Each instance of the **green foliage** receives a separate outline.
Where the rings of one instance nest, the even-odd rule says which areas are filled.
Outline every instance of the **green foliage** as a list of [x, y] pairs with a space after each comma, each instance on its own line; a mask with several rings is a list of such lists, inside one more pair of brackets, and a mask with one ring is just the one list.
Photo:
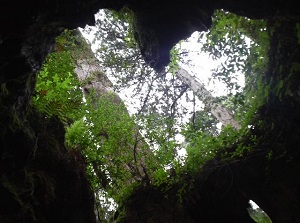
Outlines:
[[179, 145], [175, 138], [177, 133], [177, 130], [175, 126], [175, 121], [173, 118], [160, 116], [159, 114], [154, 113], [150, 114], [139, 117], [138, 120], [140, 124], [143, 128], [143, 135], [147, 143], [151, 149], [151, 154], [147, 154], [147, 159], [145, 160], [148, 168], [151, 179], [152, 185], [159, 186], [163, 184], [169, 184], [173, 183], [177, 179], [170, 179], [170, 171], [179, 171], [181, 166], [177, 157], [177, 152], [179, 148]]
[[122, 153], [123, 157], [124, 158], [129, 155], [131, 156], [133, 154], [126, 154], [133, 149], [128, 148], [134, 145], [134, 132], [135, 126], [134, 121], [128, 114], [126, 108], [124, 104], [115, 104], [114, 99], [115, 95], [112, 94], [107, 97], [102, 97], [98, 100], [97, 104], [98, 106], [96, 110], [90, 110], [86, 117], [87, 121], [91, 125], [90, 129], [91, 133], [95, 136], [99, 136], [103, 139], [101, 145], [101, 151], [103, 155], [108, 156], [114, 154], [117, 159], [120, 158]]
[[[87, 160], [88, 166], [94, 189], [101, 188], [106, 190], [109, 196], [111, 196], [115, 199], [120, 200], [123, 195], [127, 194], [128, 187], [133, 186], [135, 181], [140, 182], [141, 178], [136, 181], [133, 177], [140, 177], [137, 169], [139, 168], [141, 157], [145, 156], [146, 144], [137, 142], [141, 140], [138, 135], [138, 130], [133, 118], [130, 117], [124, 104], [115, 103], [115, 99], [116, 95], [111, 94], [100, 97], [95, 103], [95, 98], [87, 98], [87, 104], [90, 105], [84, 119], [76, 122], [67, 130], [66, 137], [66, 141], [69, 147], [74, 148], [80, 147]], [[99, 179], [99, 175], [92, 174], [97, 171], [102, 174], [103, 179]], [[96, 164], [98, 170], [94, 169]], [[106, 181], [105, 186], [102, 180]]]
[[210, 135], [202, 131], [196, 132], [192, 130], [190, 125], [187, 125], [185, 130], [184, 128], [183, 133], [189, 140], [186, 148], [187, 156], [185, 164], [185, 168], [192, 173], [200, 170], [203, 165], [208, 161], [212, 159], [216, 156], [217, 152], [225, 148], [231, 148], [237, 141], [240, 135], [235, 129], [230, 126], [224, 127], [221, 132], [217, 135]]
[[214, 71], [213, 77], [217, 78], [225, 83], [230, 91], [240, 91], [240, 87], [236, 81], [236, 73], [241, 72], [245, 73], [246, 79], [246, 86], [252, 86], [255, 82], [254, 78], [263, 73], [266, 65], [266, 51], [268, 48], [268, 36], [266, 28], [266, 22], [263, 20], [254, 20], [221, 10], [217, 10], [213, 18], [213, 25], [207, 34], [206, 32], [206, 41], [203, 45], [202, 51], [209, 52], [214, 59], [218, 59], [225, 56], [227, 58], [215, 72]]
[[153, 183], [155, 186], [159, 186], [167, 182], [168, 182], [169, 174], [167, 171], [162, 168], [159, 168], [156, 172], [155, 170]]
[[66, 129], [65, 141], [67, 146], [74, 149], [77, 148], [81, 150], [86, 148], [86, 147], [89, 143], [89, 138], [87, 134], [87, 126], [83, 119], [82, 119], [75, 121], [73, 124]]
[[[175, 139], [180, 130], [176, 123], [176, 118], [172, 110], [182, 92], [180, 92], [172, 98], [169, 92], [179, 88], [182, 83], [177, 84], [173, 76], [170, 82], [174, 88], [163, 86], [168, 78], [163, 78], [156, 93], [160, 91], [169, 103], [159, 107], [157, 97], [153, 101], [154, 107], [148, 106], [138, 118], [134, 118], [129, 115], [125, 106], [115, 94], [109, 93], [98, 98], [92, 92], [85, 103], [82, 102], [82, 95], [79, 83], [74, 72], [74, 64], [69, 49], [74, 47], [78, 40], [71, 37], [67, 31], [57, 39], [57, 51], [49, 55], [38, 77], [33, 104], [49, 116], [54, 115], [58, 116], [67, 126], [73, 122], [66, 131], [66, 147], [78, 150], [86, 157], [88, 175], [95, 191], [105, 191], [105, 196], [112, 197], [117, 201], [121, 202], [128, 198], [137, 186], [151, 183], [156, 186], [169, 185], [179, 180], [172, 176], [184, 171], [194, 173], [200, 170], [206, 162], [215, 158], [221, 151], [229, 148], [234, 151], [229, 154], [224, 154], [223, 158], [241, 157], [250, 150], [251, 146], [258, 141], [255, 137], [250, 138], [247, 144], [242, 140], [249, 132], [247, 123], [239, 132], [228, 126], [219, 131], [216, 126], [217, 122], [207, 111], [194, 112], [195, 116], [183, 129], [181, 133], [185, 138], [187, 155], [184, 163], [179, 160], [177, 152], [180, 146]], [[264, 21], [254, 21], [218, 10], [212, 28], [207, 36], [207, 40], [202, 50], [209, 51], [214, 58], [229, 57], [216, 72], [214, 76], [224, 82], [233, 91], [239, 91], [237, 94], [217, 99], [230, 108], [238, 112], [242, 120], [250, 121], [253, 117], [257, 108], [263, 104], [272, 90], [279, 94], [285, 94], [285, 80], [280, 81], [275, 89], [271, 89], [264, 85], [260, 75], [264, 72], [267, 62], [265, 57], [268, 41], [266, 34]], [[101, 26], [103, 31], [95, 35], [101, 42], [99, 53], [102, 65], [115, 69], [113, 73], [117, 74], [119, 83], [129, 85], [130, 81], [140, 84], [146, 82], [145, 74], [151, 74], [152, 70], [140, 63], [141, 58], [134, 40], [132, 28], [135, 19], [132, 13], [125, 10], [123, 13], [111, 12]], [[178, 68], [180, 48], [173, 48], [171, 52], [170, 72], [175, 74]], [[247, 87], [244, 93], [234, 81], [236, 71], [246, 72]], [[150, 90], [158, 78], [154, 77], [149, 86]], [[164, 116], [158, 110], [166, 111], [170, 116]], [[86, 82], [92, 81], [94, 77], [92, 75]], [[245, 116], [245, 108], [249, 110]], [[251, 39], [250, 43], [245, 36]], [[298, 69], [297, 64], [293, 69]], [[117, 22], [121, 18], [123, 22]]]
[[[224, 82], [232, 93], [227, 97], [222, 97], [215, 99], [235, 111], [241, 120], [246, 122], [240, 133], [230, 128], [224, 128], [219, 133], [216, 127], [217, 122], [210, 116], [205, 111], [183, 131], [187, 145], [187, 157], [183, 167], [191, 171], [199, 170], [207, 161], [213, 159], [221, 149], [228, 148], [235, 150], [228, 157], [241, 157], [251, 149], [250, 143], [257, 141], [255, 137], [248, 144], [244, 145], [241, 140], [249, 131], [247, 124], [251, 122], [257, 109], [263, 102], [261, 95], [268, 95], [267, 88], [259, 81], [267, 65], [266, 56], [268, 45], [268, 38], [265, 21], [259, 20], [252, 20], [222, 11], [217, 11], [214, 18], [213, 25], [206, 37], [207, 41], [203, 46], [203, 50], [211, 53], [212, 57], [216, 59], [224, 56], [228, 59], [215, 71], [214, 76]], [[170, 182], [170, 171], [174, 169], [178, 173], [183, 165], [178, 159], [177, 152], [180, 147], [175, 140], [175, 136], [179, 131], [179, 127], [174, 125], [175, 116], [169, 111], [176, 105], [178, 97], [183, 95], [181, 91], [175, 99], [170, 96], [172, 89], [180, 89], [181, 82], [173, 88], [168, 87], [165, 76], [160, 83], [156, 95], [162, 92], [168, 102], [160, 107], [161, 100], [153, 99], [153, 106], [143, 106], [142, 112], [143, 118], [139, 119], [143, 128], [143, 136], [154, 154], [148, 155], [145, 161], [151, 182], [157, 186]], [[100, 43], [98, 54], [101, 64], [113, 73], [119, 84], [127, 87], [133, 83], [142, 89], [153, 71], [147, 68], [141, 59], [137, 45], [134, 41], [133, 35], [130, 31], [134, 25], [134, 16], [105, 11], [105, 18], [97, 23], [101, 32], [96, 32], [96, 38]], [[170, 70], [174, 75], [178, 69], [180, 49], [175, 47], [171, 52]], [[247, 86], [244, 92], [236, 81], [236, 72], [245, 72]], [[109, 141], [102, 135], [101, 148], [119, 156], [121, 153], [105, 144]], [[110, 171], [116, 177], [115, 170], [108, 170], [103, 158], [101, 164], [102, 170]], [[122, 140], [113, 140], [109, 143], [115, 146], [122, 145]], [[111, 125], [111, 122], [101, 122], [101, 130], [107, 131], [105, 124]], [[109, 134], [123, 135], [113, 129]], [[127, 159], [125, 154], [123, 160], [116, 160], [117, 165]], [[171, 114], [172, 118], [165, 118], [163, 114]], [[93, 137], [100, 129], [94, 128]], [[104, 120], [103, 115], [99, 115], [98, 120]], [[154, 81], [147, 86], [152, 89]], [[141, 97], [144, 102], [149, 98], [149, 93], [145, 99]], [[175, 75], [170, 82], [175, 83]], [[124, 128], [124, 122], [118, 129]], [[159, 80], [156, 75], [153, 80]], [[125, 181], [120, 180], [118, 185]], [[137, 95], [142, 91], [136, 91]], [[259, 101], [254, 104], [253, 100]], [[257, 94], [258, 89], [261, 93]], [[241, 145], [237, 146], [240, 141]]]
[[[269, 39], [265, 20], [255, 20], [240, 16], [221, 10], [217, 10], [213, 18], [213, 23], [211, 28], [208, 33], [204, 34], [206, 39], [202, 49], [205, 52], [209, 52], [215, 60], [225, 56], [226, 60], [213, 72], [213, 77], [225, 83], [230, 93], [227, 97], [218, 98], [235, 112], [240, 122], [246, 125], [251, 123], [256, 111], [268, 98], [270, 89], [264, 83], [262, 78], [267, 68], [268, 63], [267, 58], [267, 52], [269, 45]], [[243, 73], [245, 77], [245, 87], [244, 89], [236, 82], [236, 73]]]
[[177, 75], [176, 74], [179, 68], [179, 60], [180, 48], [176, 46], [175, 46], [171, 49], [170, 54], [169, 72], [172, 73], [173, 75]]
[[144, 131], [145, 131], [144, 135], [148, 143], [155, 152], [160, 165], [164, 166], [166, 165], [170, 165], [176, 156], [176, 152], [178, 144], [176, 142], [175, 138], [176, 130], [174, 127], [174, 119], [167, 117], [163, 117], [157, 114], [150, 114], [142, 117], [139, 121], [143, 122], [142, 126], [144, 126]]
[[126, 35], [124, 39], [128, 48], [132, 48], [136, 47], [136, 43], [134, 35], [135, 30], [137, 29], [136, 24], [136, 17], [133, 11], [132, 11], [127, 7], [123, 7], [119, 12], [113, 11], [111, 11], [113, 20], [120, 21], [120, 20], [126, 22], [128, 25], [128, 32], [126, 32]]
[[204, 109], [203, 111], [199, 111], [195, 112], [188, 125], [187, 124], [187, 129], [185, 129], [186, 136], [186, 140], [187, 142], [189, 141], [189, 137], [191, 137], [196, 134], [202, 133], [205, 135], [210, 135], [214, 136], [218, 135], [218, 131], [217, 124], [218, 123], [216, 118], [206, 111]]
[[76, 37], [74, 35], [74, 30], [70, 30], [66, 29], [56, 38], [56, 45], [55, 47], [56, 51], [68, 51], [73, 48], [76, 47]]
[[[133, 118], [129, 116], [128, 112], [125, 106], [115, 94], [108, 94], [96, 99], [95, 94], [91, 91], [85, 102], [81, 99], [83, 98], [80, 85], [87, 83], [79, 83], [76, 75], [74, 72], [74, 64], [72, 56], [76, 56], [73, 51], [78, 52], [78, 49], [73, 49], [73, 43], [79, 44], [79, 40], [68, 35], [72, 34], [66, 31], [57, 40], [56, 52], [49, 55], [41, 71], [38, 76], [35, 95], [32, 100], [32, 104], [45, 113], [49, 117], [53, 115], [58, 116], [66, 125], [65, 143], [67, 148], [77, 150], [85, 156], [87, 164], [87, 171], [91, 182], [95, 191], [102, 189], [106, 190], [107, 196], [112, 197], [117, 200], [121, 200], [125, 197], [129, 196], [134, 187], [147, 178], [146, 171], [142, 169], [141, 164], [142, 157], [146, 157], [149, 152], [146, 153], [148, 147], [146, 143], [143, 143]], [[94, 75], [88, 81], [93, 81]]]
[[250, 216], [256, 223], [272, 223], [272, 221], [268, 215], [260, 208], [255, 209], [251, 208], [249, 208], [247, 209]]
[[[82, 93], [80, 89], [80, 85], [76, 75], [74, 72], [74, 63], [71, 57], [71, 53], [68, 51], [58, 51], [52, 53], [47, 57], [46, 61], [43, 66], [41, 71], [39, 72], [36, 84], [35, 94], [32, 100], [33, 105], [37, 107], [41, 111], [43, 111], [46, 115], [50, 116], [54, 115], [58, 116], [63, 123], [68, 124], [71, 120], [75, 120], [80, 116], [79, 109], [82, 105]], [[63, 41], [64, 38], [60, 36], [58, 39], [60, 42], [66, 44]]]
[[105, 10], [101, 10], [100, 14], [102, 18], [96, 21], [96, 26], [99, 31], [95, 32], [95, 37], [94, 41], [97, 41], [98, 45], [97, 54], [99, 61], [105, 72], [109, 73], [116, 80], [115, 89], [123, 88], [135, 84], [143, 85], [147, 81], [143, 76], [150, 74], [152, 71], [145, 63], [142, 59], [138, 45], [134, 37], [135, 17], [133, 13], [125, 8], [120, 12]]

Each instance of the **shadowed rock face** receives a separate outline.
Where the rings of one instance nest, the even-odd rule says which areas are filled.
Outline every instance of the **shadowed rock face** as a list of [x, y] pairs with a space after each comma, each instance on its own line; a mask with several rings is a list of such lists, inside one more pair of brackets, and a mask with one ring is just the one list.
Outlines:
[[[207, 166], [196, 179], [194, 190], [185, 196], [182, 204], [178, 204], [172, 197], [177, 195], [172, 191], [165, 193], [149, 188], [140, 191], [127, 202], [128, 218], [125, 222], [230, 222], [250, 222], [245, 209], [248, 199], [253, 199], [266, 211], [275, 222], [300, 222], [299, 215], [300, 210], [299, 197], [299, 134], [300, 101], [298, 92], [300, 80], [299, 69], [295, 69], [300, 60], [295, 25], [299, 20], [300, 13], [295, 1], [290, 0], [277, 2], [269, 0], [236, 1], [230, 0], [197, 1], [169, 0], [163, 1], [129, 0], [125, 1], [67, 0], [58, 1], [48, 0], [42, 1], [32, 0], [16, 1], [12, 0], [1, 6], [0, 11], [0, 171], [0, 222], [94, 222], [92, 193], [84, 175], [82, 163], [75, 162], [76, 154], [69, 154], [65, 149], [63, 143], [64, 131], [58, 120], [48, 120], [27, 106], [33, 91], [37, 74], [47, 54], [52, 51], [55, 37], [66, 28], [72, 29], [87, 24], [93, 24], [95, 13], [101, 8], [121, 9], [124, 5], [136, 12], [136, 37], [146, 61], [157, 70], [161, 70], [169, 61], [169, 49], [181, 39], [187, 37], [195, 30], [202, 31], [210, 27], [213, 10], [222, 8], [238, 14], [254, 18], [269, 18], [287, 16], [274, 22], [284, 24], [276, 30], [277, 34], [272, 37], [269, 56], [270, 65], [265, 78], [272, 90], [278, 82], [292, 73], [288, 83], [291, 90], [281, 100], [270, 94], [269, 102], [258, 111], [260, 116], [267, 124], [265, 128], [254, 133], [264, 139], [263, 143], [257, 147], [255, 153], [229, 164], [216, 162]], [[271, 149], [278, 159], [267, 160], [266, 156]], [[154, 195], [140, 200], [146, 194]], [[158, 213], [154, 217], [151, 213]], [[162, 200], [162, 205], [157, 204]]]
[[229, 0], [227, 1], [199, 1], [195, 0], [187, 2], [179, 0], [171, 1], [156, 1], [129, 1], [129, 7], [136, 13], [137, 19], [137, 25], [136, 38], [139, 43], [140, 48], [146, 62], [150, 64], [154, 68], [159, 71], [169, 63], [169, 52], [172, 47], [181, 40], [187, 38], [195, 31], [206, 31], [211, 25], [211, 17], [215, 9], [223, 9], [245, 16], [252, 18], [266, 18], [277, 13], [279, 8], [281, 14], [297, 14], [294, 5], [291, 1], [279, 4], [271, 1], [242, 1], [238, 2]]
[[[0, 68], [1, 77], [7, 79], [12, 79], [27, 72], [35, 71], [39, 69], [46, 55], [52, 50], [54, 38], [65, 28], [71, 29], [94, 23], [94, 14], [101, 8], [109, 8], [119, 10], [125, 5], [135, 12], [137, 17], [137, 31], [136, 36], [146, 61], [158, 70], [169, 63], [169, 49], [180, 40], [187, 37], [194, 31], [203, 31], [208, 29], [211, 24], [211, 16], [214, 10], [222, 8], [238, 14], [247, 16], [253, 18], [266, 18], [276, 14], [298, 15], [297, 6], [296, 8], [294, 1], [290, 0], [278, 3], [268, 0], [259, 1], [257, 0], [250, 0], [239, 2], [229, 0], [223, 1], [199, 1], [193, 0], [188, 3], [182, 0], [170, 1], [159, 1], [155, 0], [149, 1], [135, 1], [131, 0], [123, 1], [112, 1], [104, 0], [100, 1], [92, 0], [84, 1], [80, 0], [46, 1], [41, 2], [33, 0], [21, 1], [23, 2], [9, 1], [5, 7], [1, 7], [0, 12], [0, 23], [1, 27], [0, 36], [0, 60], [2, 65]], [[14, 67], [9, 65], [14, 63]]]

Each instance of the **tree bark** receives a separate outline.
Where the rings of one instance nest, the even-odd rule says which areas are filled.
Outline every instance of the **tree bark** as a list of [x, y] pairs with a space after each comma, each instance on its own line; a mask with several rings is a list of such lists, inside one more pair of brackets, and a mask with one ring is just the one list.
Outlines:
[[[78, 29], [75, 34], [78, 39], [77, 44], [72, 53], [74, 60], [76, 64], [75, 71], [80, 82], [84, 83], [83, 92], [85, 97], [90, 97], [90, 92], [95, 93], [92, 97], [95, 104], [95, 109], [97, 109], [97, 99], [104, 97], [111, 101], [115, 105], [124, 107], [126, 113], [130, 116], [128, 110], [126, 109], [123, 101], [113, 88], [113, 83], [109, 79], [102, 69], [97, 58], [94, 55], [89, 44], [86, 43], [86, 41]], [[130, 162], [123, 164], [123, 167], [129, 171], [132, 177], [130, 180], [129, 185], [133, 181], [149, 182], [149, 179], [145, 162], [145, 157], [151, 154], [151, 152], [149, 147], [142, 136], [139, 132], [139, 128], [136, 124], [131, 130], [134, 143], [130, 144], [124, 141], [124, 145], [118, 145], [125, 148], [120, 149], [122, 152], [121, 156], [126, 154], [131, 154], [132, 158]], [[100, 134], [107, 139], [111, 136], [106, 132], [105, 127]], [[93, 167], [96, 173], [99, 173], [99, 168], [96, 168], [95, 163], [93, 163]], [[117, 154], [111, 154], [112, 159]], [[113, 163], [108, 163], [108, 165], [117, 165]]]
[[184, 69], [183, 68], [179, 66], [179, 69], [177, 73], [179, 79], [190, 87], [190, 88], [195, 94], [204, 104], [210, 111], [213, 116], [224, 125], [230, 125], [236, 129], [239, 130], [241, 127], [239, 123], [234, 120], [234, 117], [230, 110], [218, 103], [213, 99], [215, 99], [212, 95], [205, 87], [202, 83], [198, 82], [195, 78]]

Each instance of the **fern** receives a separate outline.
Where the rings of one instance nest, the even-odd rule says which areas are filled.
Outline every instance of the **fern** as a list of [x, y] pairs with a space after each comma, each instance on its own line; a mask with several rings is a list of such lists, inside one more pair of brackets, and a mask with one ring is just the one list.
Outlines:
[[81, 119], [79, 120], [74, 122], [66, 131], [65, 140], [67, 147], [72, 148], [76, 148], [83, 149], [88, 146], [89, 141], [88, 140], [87, 131], [87, 127], [83, 119]]
[[62, 101], [58, 100], [53, 100], [48, 102], [47, 102], [41, 110], [48, 116], [50, 117], [54, 115], [58, 117], [65, 125], [65, 126], [69, 126], [69, 123], [73, 120], [77, 119], [78, 115], [79, 117], [80, 111], [83, 105], [81, 101], [77, 100], [69, 100], [64, 103]]
[[[33, 105], [43, 112], [49, 117], [56, 116], [68, 127], [72, 120], [76, 120], [82, 117], [81, 111], [83, 111], [82, 94], [79, 81], [74, 71], [74, 63], [71, 57], [71, 55], [67, 48], [63, 51], [58, 51], [50, 54], [47, 58], [46, 62], [43, 67], [38, 76], [36, 85], [35, 94], [32, 100]], [[61, 42], [66, 37], [60, 37], [59, 40]]]

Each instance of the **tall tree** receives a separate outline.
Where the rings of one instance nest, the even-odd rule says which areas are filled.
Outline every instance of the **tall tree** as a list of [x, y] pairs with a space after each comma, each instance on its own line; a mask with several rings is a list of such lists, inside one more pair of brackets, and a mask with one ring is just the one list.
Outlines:
[[[126, 119], [125, 116], [131, 117], [124, 103], [117, 93], [113, 90], [113, 84], [103, 71], [98, 61], [91, 50], [91, 46], [86, 43], [82, 35], [79, 31], [76, 31], [75, 37], [77, 41], [76, 46], [72, 51], [73, 59], [76, 61], [75, 72], [83, 86], [82, 86], [85, 97], [90, 99], [95, 107], [95, 111], [99, 109], [98, 106], [102, 107], [104, 106], [98, 103], [102, 103], [113, 104], [113, 108], [118, 109], [115, 115]], [[139, 131], [139, 127], [133, 123], [123, 130], [129, 132], [129, 136], [132, 140], [125, 138], [120, 141], [120, 149], [121, 153], [118, 155], [126, 157], [128, 153], [131, 154], [132, 160], [128, 160], [127, 163], [124, 163], [124, 168], [129, 170], [133, 179], [147, 183], [150, 179], [147, 173], [147, 168], [145, 162], [145, 156], [150, 155], [151, 151]], [[105, 126], [98, 126], [101, 127], [97, 135], [103, 137], [104, 141], [114, 137], [114, 132], [109, 132]], [[92, 166], [99, 170], [99, 167], [96, 167], [95, 161]], [[118, 123], [110, 123], [113, 125], [118, 125]], [[89, 120], [94, 124], [94, 119]], [[109, 165], [115, 165], [113, 162]], [[115, 157], [115, 154], [111, 155]], [[97, 145], [101, 145], [101, 143]]]
[[[74, 160], [81, 163], [84, 169], [87, 164], [87, 171], [95, 193], [96, 201], [101, 203], [96, 210], [105, 214], [98, 217], [103, 220], [109, 216], [108, 212], [104, 210], [108, 204], [111, 197], [117, 200], [126, 196], [127, 190], [135, 185], [146, 185], [150, 183], [153, 171], [157, 166], [156, 160], [148, 145], [140, 133], [139, 127], [135, 122], [134, 118], [130, 116], [123, 101], [113, 89], [113, 85], [102, 70], [90, 47], [86, 42], [79, 31], [66, 31], [57, 39], [56, 51], [49, 58], [39, 76], [35, 96], [33, 100], [34, 105], [50, 116], [56, 115], [65, 123], [66, 131], [66, 146], [74, 156]], [[100, 202], [103, 198], [106, 202]]]
[[[120, 17], [124, 20], [119, 20], [118, 14], [103, 10], [97, 21], [97, 27], [99, 31], [95, 31], [95, 39], [98, 46], [98, 57], [103, 66], [110, 70], [113, 76], [117, 75], [116, 79], [118, 84], [121, 88], [130, 85], [135, 85], [134, 89], [135, 95], [139, 95], [142, 105], [139, 112], [146, 112], [145, 108], [150, 108], [156, 111], [160, 110], [165, 115], [177, 118], [182, 117], [182, 113], [186, 113], [186, 108], [181, 109], [179, 101], [186, 94], [186, 102], [193, 102], [194, 99], [190, 97], [192, 91], [206, 106], [217, 119], [220, 122], [224, 125], [230, 124], [236, 129], [240, 129], [240, 124], [234, 120], [234, 115], [223, 105], [216, 100], [203, 84], [200, 83], [184, 69], [178, 66], [177, 61], [170, 65], [170, 69], [159, 75], [146, 65], [142, 58], [130, 29], [130, 24], [123, 18], [128, 19], [131, 15], [124, 16]], [[177, 75], [170, 75], [174, 70], [178, 70]]]
[[179, 67], [177, 74], [180, 79], [183, 82], [188, 85], [199, 99], [204, 103], [207, 108], [216, 119], [224, 125], [228, 125], [228, 124], [232, 126], [237, 130], [241, 128], [241, 126], [234, 118], [233, 114], [225, 107], [216, 101], [214, 97], [212, 96], [211, 92], [207, 90], [203, 84], [199, 82], [190, 74], [184, 69], [181, 67]]

